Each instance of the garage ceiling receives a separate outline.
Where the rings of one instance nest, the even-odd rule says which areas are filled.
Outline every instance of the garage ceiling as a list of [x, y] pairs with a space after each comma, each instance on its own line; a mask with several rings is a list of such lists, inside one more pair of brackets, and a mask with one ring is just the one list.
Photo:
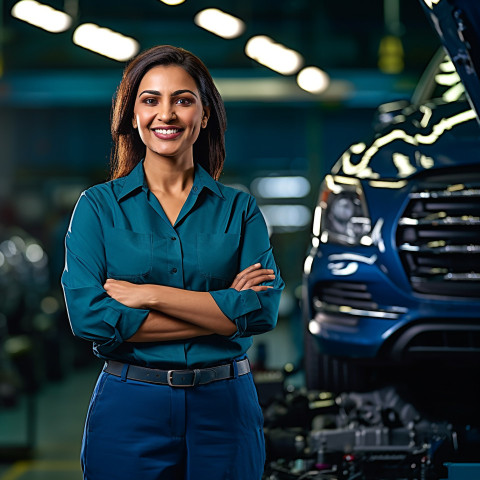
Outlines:
[[[252, 35], [265, 34], [302, 54], [307, 64], [316, 65], [326, 70], [376, 68], [380, 41], [390, 31], [384, 20], [384, 5], [395, 6], [400, 0], [371, 0], [362, 2], [357, 0], [187, 0], [179, 6], [168, 6], [157, 0], [43, 0], [46, 4], [74, 14], [74, 24], [70, 30], [57, 34], [49, 33], [11, 17], [10, 12], [17, 0], [3, 0], [3, 51], [5, 71], [48, 69], [119, 69], [119, 63], [73, 45], [71, 39], [74, 28], [82, 23], [93, 22], [137, 39], [143, 49], [159, 44], [166, 43], [184, 47], [199, 55], [210, 69], [241, 69], [244, 75], [266, 69], [245, 56], [244, 45]], [[422, 69], [438, 43], [425, 17], [417, 0], [401, 0], [400, 11], [401, 28], [395, 28], [400, 35], [403, 45], [407, 70]], [[219, 8], [244, 20], [247, 28], [241, 37], [231, 40], [225, 40], [196, 26], [193, 21], [194, 14], [209, 6]]]

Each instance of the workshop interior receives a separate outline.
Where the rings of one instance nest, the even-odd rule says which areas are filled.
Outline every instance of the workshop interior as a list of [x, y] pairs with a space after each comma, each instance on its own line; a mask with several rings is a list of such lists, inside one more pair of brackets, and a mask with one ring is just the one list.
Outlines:
[[260, 0], [0, 0], [0, 480], [81, 480], [79, 457], [83, 426], [90, 396], [103, 363], [93, 355], [91, 344], [72, 335], [59, 279], [64, 267], [64, 240], [75, 203], [83, 190], [108, 179], [111, 146], [110, 123], [112, 100], [127, 62], [142, 51], [161, 43], [181, 47], [195, 53], [206, 64], [223, 98], [227, 112], [226, 159], [220, 182], [253, 194], [266, 221], [277, 264], [285, 282], [276, 329], [255, 337], [248, 354], [264, 419], [266, 458], [263, 480], [471, 480], [480, 479], [480, 3], [470, 0]]

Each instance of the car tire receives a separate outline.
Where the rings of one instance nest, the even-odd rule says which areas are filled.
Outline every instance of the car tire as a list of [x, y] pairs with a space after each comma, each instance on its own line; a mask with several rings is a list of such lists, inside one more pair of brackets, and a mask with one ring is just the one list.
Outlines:
[[324, 354], [320, 352], [316, 344], [315, 338], [309, 333], [305, 333], [305, 359], [304, 357], [306, 385], [308, 390], [318, 390], [339, 393], [353, 391], [366, 391], [369, 387], [369, 376], [367, 367], [358, 364], [355, 359], [347, 359]]
[[307, 331], [304, 336], [304, 359], [305, 379], [307, 390], [324, 390], [323, 380], [321, 372], [321, 354], [318, 350], [314, 337]]

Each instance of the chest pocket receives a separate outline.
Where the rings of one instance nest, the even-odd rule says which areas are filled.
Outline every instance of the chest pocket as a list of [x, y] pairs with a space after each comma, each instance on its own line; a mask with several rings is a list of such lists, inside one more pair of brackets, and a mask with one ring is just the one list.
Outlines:
[[152, 243], [153, 239], [151, 234], [146, 234], [115, 228], [108, 227], [104, 229], [105, 235], [105, 245], [107, 268], [107, 277], [126, 280], [144, 276], [150, 273], [152, 269], [152, 258], [153, 250]]
[[224, 286], [232, 282], [238, 271], [238, 262], [239, 252], [240, 234], [219, 234], [197, 233], [197, 254], [199, 270], [202, 275], [210, 279], [220, 280], [220, 283]]

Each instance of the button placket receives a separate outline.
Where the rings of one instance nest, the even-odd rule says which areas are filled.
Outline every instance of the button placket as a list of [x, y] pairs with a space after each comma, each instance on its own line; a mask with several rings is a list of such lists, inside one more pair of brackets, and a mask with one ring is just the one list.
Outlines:
[[169, 251], [171, 252], [168, 272], [172, 279], [175, 278], [173, 282], [172, 286], [183, 287], [183, 280], [182, 282], [183, 275], [181, 275], [182, 262], [181, 247], [179, 238], [176, 231], [172, 226], [172, 231], [169, 237], [169, 241], [170, 245]]

